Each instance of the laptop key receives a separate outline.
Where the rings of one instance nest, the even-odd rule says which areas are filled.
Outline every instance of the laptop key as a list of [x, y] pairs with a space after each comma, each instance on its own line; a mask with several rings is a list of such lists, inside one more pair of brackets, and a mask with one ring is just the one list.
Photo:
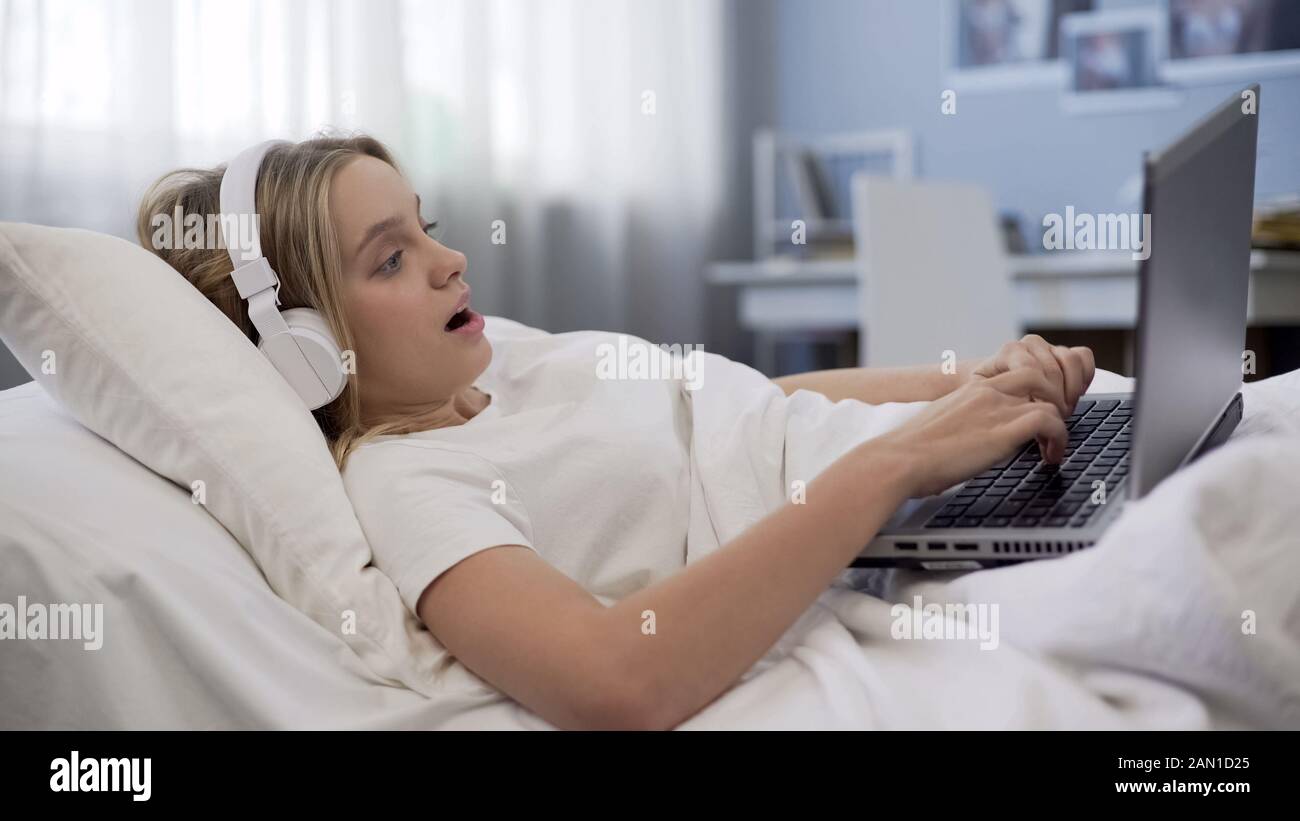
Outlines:
[[999, 500], [995, 498], [982, 498], [970, 506], [966, 511], [966, 516], [975, 517], [983, 517], [992, 511], [997, 505]]

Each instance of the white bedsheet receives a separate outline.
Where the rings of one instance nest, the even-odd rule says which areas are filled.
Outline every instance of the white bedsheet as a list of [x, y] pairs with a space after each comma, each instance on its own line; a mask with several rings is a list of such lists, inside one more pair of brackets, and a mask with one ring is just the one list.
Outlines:
[[[1300, 540], [1293, 522], [1300, 485], [1290, 468], [1300, 462], [1300, 376], [1299, 372], [1246, 387], [1245, 420], [1232, 441], [1133, 507], [1096, 548], [1069, 557], [956, 577], [893, 573], [885, 601], [841, 585], [827, 591], [743, 681], [682, 728], [1103, 727], [1300, 727]], [[104, 601], [106, 628], [104, 649], [88, 651], [57, 641], [0, 641], [0, 728], [338, 727], [343, 728], [545, 728], [550, 726], [456, 665], [446, 697], [434, 701], [375, 679], [341, 641], [276, 597], [238, 544], [179, 489], [143, 468], [69, 419], [33, 384], [0, 395], [0, 601]], [[907, 641], [890, 639], [890, 603], [920, 592], [927, 603], [954, 600], [1000, 605], [1000, 647], [984, 652], [972, 641]], [[733, 528], [764, 504], [744, 492], [748, 475], [763, 494], [773, 489], [715, 451], [698, 456], [735, 479]], [[787, 454], [786, 471], [796, 476], [828, 460], [825, 450], [811, 455], [796, 443]], [[828, 430], [796, 421], [794, 443]], [[893, 424], [910, 410], [895, 405], [871, 424]], [[1241, 610], [1256, 612], [1256, 634], [1241, 634]], [[1123, 384], [1097, 382], [1096, 390], [1123, 389]]]
[[[764, 727], [885, 728], [1153, 728], [1300, 727], [1300, 536], [1296, 518], [1300, 488], [1300, 372], [1246, 387], [1244, 422], [1231, 441], [1134, 504], [1094, 548], [1062, 558], [967, 574], [857, 571], [858, 581], [881, 592], [883, 599], [837, 585], [826, 592], [746, 679], [682, 728]], [[754, 497], [781, 491], [735, 444], [743, 439], [736, 419], [776, 432], [782, 413], [789, 413], [784, 486], [818, 471], [855, 442], [893, 426], [917, 408], [907, 405], [871, 407], [852, 402], [831, 405], [815, 394], [796, 394], [787, 409], [746, 372], [717, 366], [707, 372], [711, 388], [722, 378], [735, 380], [734, 390], [704, 393], [695, 401], [697, 461], [707, 485], [724, 477]], [[898, 639], [891, 637], [894, 603], [915, 604], [918, 595], [922, 604], [998, 606], [998, 645], [989, 650], [973, 639]], [[757, 508], [726, 499], [711, 507], [723, 543], [750, 524]], [[1091, 388], [1097, 393], [1128, 390], [1132, 382], [1103, 371]], [[750, 404], [745, 411], [718, 399], [730, 395]]]

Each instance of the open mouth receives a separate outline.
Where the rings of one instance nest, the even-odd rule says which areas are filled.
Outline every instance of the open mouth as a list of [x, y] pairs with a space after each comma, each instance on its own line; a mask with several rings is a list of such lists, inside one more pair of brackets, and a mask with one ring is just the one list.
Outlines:
[[467, 285], [458, 303], [460, 307], [449, 319], [444, 328], [445, 332], [467, 337], [476, 337], [485, 327], [485, 320], [483, 316], [470, 308], [471, 293]]
[[454, 314], [449, 322], [445, 326], [445, 331], [454, 331], [464, 326], [474, 318], [474, 312], [467, 306]]

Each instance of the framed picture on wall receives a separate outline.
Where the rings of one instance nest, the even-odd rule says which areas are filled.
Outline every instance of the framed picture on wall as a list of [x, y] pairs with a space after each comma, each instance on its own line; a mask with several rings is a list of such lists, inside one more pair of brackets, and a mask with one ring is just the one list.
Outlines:
[[996, 90], [1029, 87], [1061, 87], [1065, 74], [1059, 52], [1060, 24], [1067, 15], [1093, 9], [1096, 0], [944, 0], [940, 31], [945, 84], [953, 89]]
[[1300, 3], [1295, 0], [1167, 0], [1168, 61], [1162, 69], [1166, 79], [1183, 82], [1252, 79], [1267, 75], [1300, 73]]
[[1165, 12], [1162, 8], [1150, 7], [1067, 15], [1061, 22], [1061, 50], [1067, 73], [1066, 90], [1062, 98], [1062, 108], [1071, 113], [1132, 110], [1175, 105], [1180, 99], [1179, 93], [1165, 85], [1161, 70], [1166, 57], [1168, 41]]

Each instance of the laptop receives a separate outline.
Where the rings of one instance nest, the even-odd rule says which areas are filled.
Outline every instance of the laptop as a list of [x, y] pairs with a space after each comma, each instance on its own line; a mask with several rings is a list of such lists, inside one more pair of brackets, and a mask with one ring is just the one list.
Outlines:
[[1140, 499], [1167, 476], [1224, 441], [1242, 418], [1242, 361], [1245, 336], [1258, 124], [1259, 85], [1254, 85], [1231, 98], [1161, 152], [1144, 156], [1144, 214], [1150, 214], [1149, 257], [1140, 262], [1135, 394], [1085, 394], [1066, 422], [1070, 434], [1065, 460], [1057, 466], [1041, 461], [1037, 443], [1030, 443], [986, 471], [941, 494], [906, 502], [851, 564], [856, 567], [904, 567], [935, 570], [977, 569], [1065, 555], [1092, 546], [1118, 517], [1127, 501]]

